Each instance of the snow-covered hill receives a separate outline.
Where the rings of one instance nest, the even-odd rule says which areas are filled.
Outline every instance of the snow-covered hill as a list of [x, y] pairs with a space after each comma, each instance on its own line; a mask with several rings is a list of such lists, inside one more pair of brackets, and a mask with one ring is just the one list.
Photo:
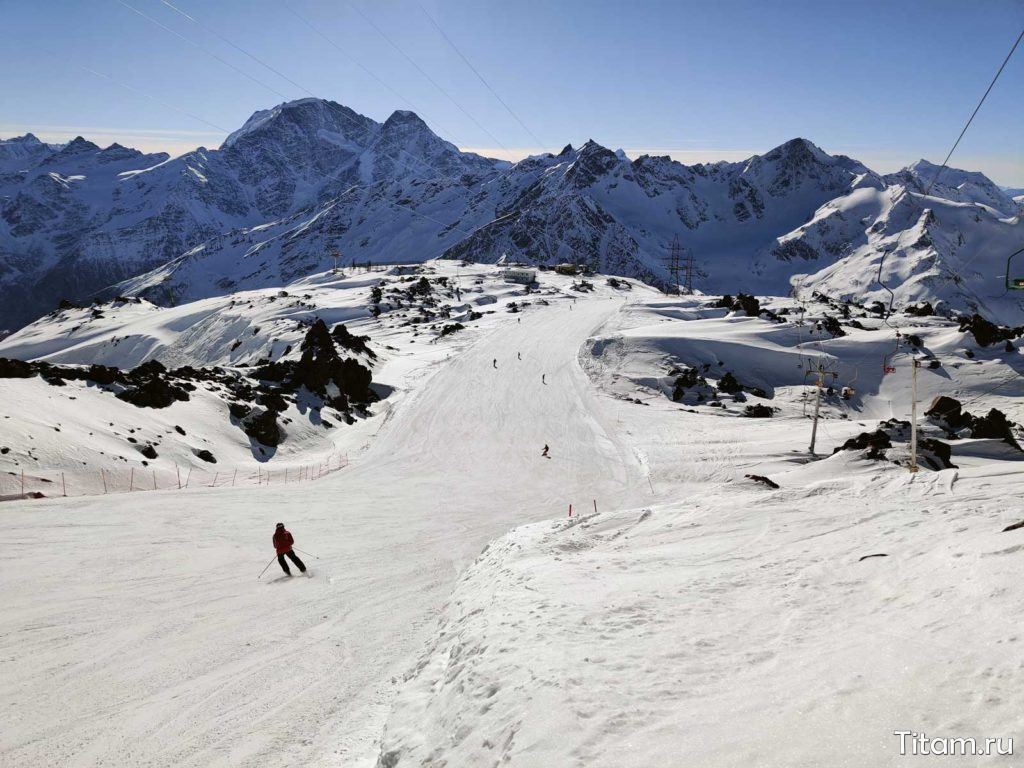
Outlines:
[[[939, 169], [923, 160], [899, 173], [882, 177], [848, 157], [829, 155], [805, 139], [796, 139], [742, 162], [687, 166], [664, 157], [645, 156], [633, 161], [594, 142], [510, 164], [465, 153], [438, 137], [412, 112], [399, 111], [380, 124], [336, 103], [309, 98], [258, 111], [217, 150], [200, 149], [178, 158], [143, 154], [115, 145], [102, 150], [81, 137], [60, 149], [44, 145], [30, 135], [0, 143], [0, 327], [15, 328], [52, 309], [62, 297], [77, 300], [120, 294], [141, 295], [159, 304], [175, 304], [245, 290], [280, 286], [333, 266], [335, 250], [343, 263], [396, 263], [444, 257], [494, 263], [503, 255], [536, 263], [579, 262], [605, 273], [632, 276], [663, 285], [669, 278], [664, 258], [675, 235], [695, 257], [701, 291], [786, 294], [795, 275], [803, 287], [856, 296], [885, 289], [871, 285], [881, 253], [894, 249], [888, 282], [902, 302], [943, 300], [952, 309], [987, 312], [1010, 323], [1023, 309], [1013, 296], [989, 302], [1000, 289], [1005, 260], [1021, 239], [1019, 203], [981, 174], [947, 168], [933, 185]], [[916, 229], [925, 209], [932, 210], [927, 246]]]
[[[20, 496], [22, 470], [32, 499], [3, 501], [10, 566], [0, 570], [6, 602], [0, 617], [0, 763], [69, 766], [421, 766], [676, 765], [825, 765], [902, 765], [895, 729], [980, 739], [1013, 735], [1021, 707], [1015, 625], [1021, 530], [1019, 426], [1024, 417], [1022, 329], [994, 329], [971, 317], [962, 324], [919, 307], [884, 318], [877, 308], [812, 297], [667, 297], [638, 281], [539, 272], [536, 287], [507, 282], [497, 267], [443, 260], [370, 272], [318, 273], [293, 283], [161, 307], [136, 298], [57, 311], [0, 342], [0, 357], [37, 361], [0, 364], [0, 398], [16, 405], [0, 417], [0, 496]], [[367, 364], [378, 400], [346, 414], [310, 394], [324, 368], [307, 369], [302, 391], [275, 390], [275, 381], [341, 322], [348, 331], [329, 334], [346, 356]], [[284, 438], [270, 456], [239, 427], [249, 403], [268, 408], [278, 391]], [[156, 358], [178, 368], [169, 382], [190, 395], [159, 409], [133, 403]], [[273, 562], [270, 535], [279, 520], [291, 529], [314, 576], [288, 579]], [[909, 474], [904, 422], [911, 415], [911, 361], [917, 359], [922, 453], [948, 458]], [[806, 383], [818, 362], [837, 372], [823, 392], [815, 456], [807, 452], [813, 391]], [[923, 412], [935, 395], [957, 398], [963, 411]], [[840, 720], [846, 730], [832, 740], [819, 737]], [[84, 368], [99, 361], [137, 374]]]

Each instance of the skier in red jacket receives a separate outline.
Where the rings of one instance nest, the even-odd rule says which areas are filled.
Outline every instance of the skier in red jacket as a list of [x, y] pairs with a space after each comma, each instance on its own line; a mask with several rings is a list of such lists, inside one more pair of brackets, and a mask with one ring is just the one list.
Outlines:
[[294, 541], [291, 533], [286, 530], [283, 523], [277, 523], [275, 532], [273, 536], [273, 543], [277, 553], [277, 558], [279, 563], [287, 576], [291, 576], [290, 570], [285, 560], [285, 555], [287, 555], [303, 574], [306, 572], [306, 567], [293, 550]]

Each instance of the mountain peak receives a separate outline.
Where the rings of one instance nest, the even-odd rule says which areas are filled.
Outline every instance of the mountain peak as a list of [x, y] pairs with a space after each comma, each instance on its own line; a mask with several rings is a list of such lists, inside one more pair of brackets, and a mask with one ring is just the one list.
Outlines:
[[794, 166], [813, 164], [829, 164], [832, 158], [812, 142], [801, 137], [797, 137], [788, 141], [765, 154], [764, 159], [769, 160], [783, 160], [787, 165]]
[[426, 130], [430, 130], [426, 123], [413, 111], [405, 110], [395, 110], [387, 119], [383, 125], [385, 130], [399, 126]]
[[255, 111], [239, 129], [231, 133], [221, 145], [221, 149], [229, 149], [241, 143], [248, 144], [266, 139], [280, 141], [299, 134], [304, 134], [307, 141], [326, 138], [330, 143], [352, 141], [361, 145], [376, 128], [375, 122], [336, 102], [312, 97], [308, 97], [280, 104], [270, 109]]
[[30, 132], [21, 136], [17, 136], [6, 139], [0, 139], [0, 144], [18, 144], [32, 146], [38, 146], [43, 143], [33, 134]]
[[81, 136], [76, 136], [73, 140], [64, 145], [54, 157], [63, 158], [86, 153], [99, 152], [101, 148], [92, 142], [85, 139]]

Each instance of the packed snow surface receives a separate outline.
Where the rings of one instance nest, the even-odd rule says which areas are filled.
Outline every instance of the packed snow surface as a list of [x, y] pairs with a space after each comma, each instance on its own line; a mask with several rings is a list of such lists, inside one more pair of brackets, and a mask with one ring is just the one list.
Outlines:
[[[893, 375], [881, 371], [894, 337], [880, 319], [855, 315], [861, 326], [834, 340], [820, 329], [825, 306], [762, 296], [762, 305], [788, 317], [780, 323], [594, 276], [588, 292], [573, 278], [540, 273], [541, 292], [527, 296], [488, 266], [462, 277], [470, 306], [493, 313], [443, 339], [362, 315], [333, 278], [311, 278], [309, 303], [344, 315], [386, 351], [373, 379], [393, 390], [366, 419], [331, 432], [330, 450], [349, 455], [348, 465], [313, 482], [13, 501], [0, 506], [9, 540], [0, 579], [6, 599], [0, 619], [0, 764], [77, 766], [587, 766], [901, 765], [896, 729], [949, 737], [1015, 737], [1024, 700], [1019, 683], [1020, 531], [1001, 531], [1024, 518], [1019, 496], [1024, 454], [997, 440], [952, 440], [954, 468], [909, 474], [904, 466], [832, 449], [888, 417], [909, 418], [911, 355], [941, 364], [920, 371], [921, 396], [955, 395], [974, 413], [999, 406], [1013, 422], [1024, 420], [1021, 354], [1000, 345], [984, 348], [943, 318], [891, 318], [922, 345], [899, 353]], [[165, 310], [133, 304], [72, 335], [70, 315], [39, 322], [6, 343], [49, 359], [79, 362], [110, 351], [116, 338], [230, 364], [227, 336], [198, 318], [206, 300]], [[727, 370], [749, 388], [746, 398], [672, 402], [670, 379], [688, 365], [718, 383]], [[806, 370], [825, 359], [854, 394], [825, 396], [815, 462], [809, 457]], [[270, 536], [279, 520], [292, 531], [313, 578], [284, 578], [271, 559]], [[233, 296], [214, 314], [257, 314], [261, 328], [281, 310], [258, 292]], [[277, 333], [260, 330], [245, 356], [264, 355]], [[744, 418], [747, 404], [778, 408], [773, 418]], [[767, 476], [781, 487], [772, 490], [747, 474]], [[427, 266], [451, 275], [456, 264]], [[993, 756], [969, 764], [1006, 764]]]

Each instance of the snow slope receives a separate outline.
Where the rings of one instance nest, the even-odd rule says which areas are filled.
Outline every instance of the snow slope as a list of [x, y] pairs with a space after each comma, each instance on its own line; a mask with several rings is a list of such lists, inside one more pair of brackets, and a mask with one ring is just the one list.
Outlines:
[[[1016, 737], [1022, 698], [1017, 682], [1020, 638], [1012, 621], [1022, 603], [1010, 585], [1021, 575], [1019, 534], [1000, 531], [1024, 518], [1024, 506], [1015, 500], [1024, 471], [1024, 454], [971, 441], [953, 444], [956, 469], [910, 475], [903, 468], [844, 453], [809, 464], [805, 452], [811, 426], [779, 386], [773, 402], [783, 401], [783, 413], [773, 419], [729, 418], [710, 409], [683, 409], [666, 398], [649, 372], [668, 362], [698, 363], [697, 354], [727, 360], [740, 378], [754, 368], [776, 383], [796, 356], [779, 341], [795, 329], [740, 316], [700, 318], [693, 301], [634, 303], [592, 341], [581, 355], [605, 393], [596, 404], [620, 424], [614, 437], [643, 463], [639, 500], [628, 508], [579, 504], [574, 515], [521, 527], [489, 546], [461, 578], [426, 649], [408, 671], [385, 732], [378, 767], [473, 765], [624, 767], [662, 765], [743, 766], [902, 765], [896, 729], [924, 732], [933, 737]], [[821, 456], [866, 426], [857, 404], [850, 420], [836, 407], [818, 431]], [[864, 411], [884, 397], [901, 418], [909, 406], [907, 368], [878, 394], [867, 376]], [[1024, 392], [1019, 377], [998, 398], [1016, 420], [1024, 419]], [[842, 337], [825, 349], [849, 365], [855, 339]], [[782, 487], [773, 491], [745, 476], [766, 474]], [[963, 374], [953, 367], [945, 392], [964, 386]], [[950, 332], [917, 328], [933, 338]]]
[[[1021, 704], [1014, 624], [1020, 531], [999, 532], [1024, 516], [1016, 497], [1024, 464], [1019, 453], [991, 440], [957, 440], [952, 457], [959, 468], [909, 475], [902, 467], [831, 449], [888, 417], [909, 414], [908, 353], [884, 379], [878, 355], [891, 335], [854, 311], [863, 328], [831, 341], [810, 330], [826, 306], [808, 305], [805, 326], [746, 317], [692, 298], [671, 300], [638, 283], [616, 288], [599, 276], [585, 292], [573, 278], [543, 273], [537, 294], [497, 282], [494, 268], [478, 266], [459, 272], [464, 306], [491, 313], [436, 341], [412, 306], [394, 307], [357, 327], [390, 346], [373, 378], [395, 389], [370, 418], [332, 434], [334, 448], [349, 455], [349, 466], [314, 482], [5, 502], [8, 554], [0, 578], [7, 599], [0, 623], [1, 763], [37, 765], [272, 766], [403, 766], [895, 765], [901, 761], [894, 729], [923, 730], [934, 736], [1013, 737]], [[975, 413], [997, 404], [1015, 421], [1024, 419], [1019, 350], [980, 346], [944, 318], [892, 317], [943, 365], [920, 373], [924, 392], [960, 395]], [[184, 354], [223, 356], [223, 346], [182, 343], [195, 312], [127, 304], [111, 310], [107, 328], [70, 334], [71, 315], [34, 326], [6, 342], [53, 357], [101, 354], [107, 332]], [[731, 399], [726, 408], [672, 402], [664, 388], [672, 366], [709, 364], [772, 389], [747, 401], [780, 407], [773, 419], [745, 419]], [[819, 461], [809, 461], [798, 359], [830, 357], [847, 378], [857, 369], [857, 399], [827, 402], [819, 434]], [[288, 524], [314, 573], [312, 579], [255, 576], [271, 557], [270, 536], [278, 519]], [[306, 288], [328, 312], [351, 305], [342, 281], [323, 275]], [[218, 312], [258, 313], [262, 323], [295, 310], [259, 302], [232, 310], [229, 300]], [[761, 297], [774, 312], [798, 307], [795, 300]], [[746, 474], [768, 475], [782, 487], [771, 491]], [[447, 276], [456, 263], [425, 265]]]
[[[372, 763], [374, 746], [402, 659], [419, 648], [457, 574], [487, 541], [514, 525], [555, 515], [568, 498], [596, 494], [615, 503], [630, 497], [636, 462], [618, 452], [606, 424], [592, 411], [588, 379], [573, 361], [580, 344], [621, 306], [611, 291], [572, 306], [567, 298], [509, 316], [447, 362], [432, 345], [412, 345], [386, 365], [381, 379], [426, 383], [375, 422], [376, 437], [355, 431], [341, 433], [337, 448], [350, 451], [350, 467], [313, 484], [233, 490], [224, 488], [4, 504], [2, 511], [11, 537], [9, 562], [0, 575], [10, 600], [0, 621], [0, 702], [17, 701], [0, 736], [0, 761], [38, 765], [355, 765]], [[281, 582], [273, 569], [261, 583], [255, 577], [271, 554], [270, 535], [277, 520], [285, 520], [300, 546], [319, 555], [312, 580]], [[537, 456], [544, 440], [564, 447], [537, 472]], [[19, 695], [29, 685], [35, 693], [26, 700]]]

